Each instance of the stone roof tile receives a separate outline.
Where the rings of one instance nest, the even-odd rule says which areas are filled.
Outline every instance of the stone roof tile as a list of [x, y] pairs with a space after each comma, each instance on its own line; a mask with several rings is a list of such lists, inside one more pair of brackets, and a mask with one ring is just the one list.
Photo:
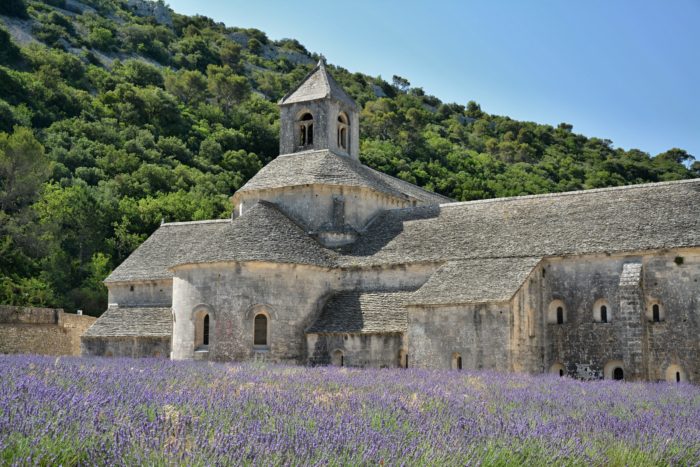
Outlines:
[[407, 331], [407, 313], [405, 305], [413, 291], [373, 292], [347, 291], [333, 295], [326, 303], [319, 318], [306, 332], [311, 333], [402, 333]]
[[109, 307], [82, 336], [87, 337], [170, 337], [172, 333], [172, 317], [171, 308], [167, 307]]
[[279, 104], [283, 105], [329, 98], [333, 98], [340, 101], [353, 108], [357, 108], [357, 104], [354, 101], [342, 88], [327, 71], [325, 61], [323, 57], [315, 67], [302, 81], [299, 85], [280, 100]]
[[489, 258], [472, 260], [450, 261], [445, 264], [436, 271], [425, 284], [410, 297], [409, 304], [436, 305], [509, 301], [542, 258]]
[[554, 194], [465, 202], [387, 211], [377, 216], [346, 256], [341, 258], [341, 265], [354, 266], [442, 261], [479, 258], [560, 256], [690, 247], [700, 245], [700, 179], [685, 181], [669, 182]]
[[226, 261], [266, 261], [280, 263], [304, 264], [330, 268], [336, 264], [336, 253], [324, 247], [305, 232], [303, 228], [276, 208], [274, 204], [263, 201], [259, 201], [239, 217], [229, 222], [192, 248], [176, 256], [172, 256], [171, 266], [196, 263], [208, 263]]
[[167, 269], [174, 257], [179, 257], [192, 249], [229, 223], [230, 219], [218, 220], [187, 222], [166, 223], [162, 225], [105, 279], [105, 283], [129, 281], [172, 279], [172, 272]]
[[279, 156], [264, 167], [240, 189], [236, 193], [297, 186], [320, 185], [345, 186], [367, 188], [402, 199], [414, 199], [425, 204], [437, 204], [451, 201], [450, 199], [438, 194], [432, 193], [409, 183], [374, 170], [349, 157], [336, 154], [328, 149], [302, 152]]

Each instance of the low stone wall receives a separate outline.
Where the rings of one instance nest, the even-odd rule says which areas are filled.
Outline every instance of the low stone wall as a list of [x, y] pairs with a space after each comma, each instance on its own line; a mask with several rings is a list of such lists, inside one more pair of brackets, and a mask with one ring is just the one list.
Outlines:
[[21, 353], [51, 355], [80, 355], [80, 336], [95, 322], [96, 318], [82, 315], [68, 314], [59, 309], [8, 306], [0, 305], [0, 353]]
[[171, 344], [170, 337], [90, 337], [85, 336], [82, 340], [82, 356], [120, 357], [140, 358], [143, 357], [166, 358], [170, 358]]

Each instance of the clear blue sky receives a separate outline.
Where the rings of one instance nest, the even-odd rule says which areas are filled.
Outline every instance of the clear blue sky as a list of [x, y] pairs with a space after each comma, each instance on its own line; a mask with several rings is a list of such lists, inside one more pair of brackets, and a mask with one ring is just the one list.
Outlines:
[[577, 133], [611, 139], [616, 147], [641, 149], [653, 155], [673, 147], [683, 148], [700, 160], [700, 0], [675, 0], [497, 1], [458, 1], [364, 0], [340, 1], [166, 0], [178, 13], [205, 15], [231, 26], [259, 28], [272, 39], [295, 38], [311, 51], [324, 54], [330, 63], [389, 80], [396, 73], [446, 102], [477, 101], [487, 112], [540, 123], [571, 123]]

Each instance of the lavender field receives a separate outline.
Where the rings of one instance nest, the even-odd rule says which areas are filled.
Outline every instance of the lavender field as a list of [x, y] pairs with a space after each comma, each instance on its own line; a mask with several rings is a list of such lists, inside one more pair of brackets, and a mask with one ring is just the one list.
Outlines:
[[578, 465], [698, 465], [700, 461], [700, 388], [688, 385], [583, 382], [546, 376], [507, 375], [487, 372], [402, 370], [365, 370], [279, 366], [171, 362], [167, 360], [90, 359], [0, 355], [0, 464], [41, 465], [174, 465], [399, 465], [434, 464], [540, 465], [547, 463]]

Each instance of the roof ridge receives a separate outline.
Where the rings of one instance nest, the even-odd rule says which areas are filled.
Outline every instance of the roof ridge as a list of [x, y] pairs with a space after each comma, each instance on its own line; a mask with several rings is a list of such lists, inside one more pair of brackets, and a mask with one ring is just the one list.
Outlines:
[[[578, 196], [596, 193], [616, 191], [623, 191], [673, 185], [700, 183], [700, 178], [693, 178], [691, 179], [678, 180], [659, 182], [652, 182], [611, 187], [577, 190], [563, 192], [503, 197], [475, 200], [439, 204], [439, 208], [456, 207], [465, 205], [482, 204], [496, 202], [512, 201], [521, 200], [547, 198], [552, 198], [570, 196]], [[406, 210], [412, 208], [402, 208]]]
[[171, 226], [186, 225], [201, 224], [218, 223], [231, 222], [231, 218], [226, 218], [224, 219], [214, 219], [194, 221], [187, 221], [169, 222], [165, 222], [160, 226]]

